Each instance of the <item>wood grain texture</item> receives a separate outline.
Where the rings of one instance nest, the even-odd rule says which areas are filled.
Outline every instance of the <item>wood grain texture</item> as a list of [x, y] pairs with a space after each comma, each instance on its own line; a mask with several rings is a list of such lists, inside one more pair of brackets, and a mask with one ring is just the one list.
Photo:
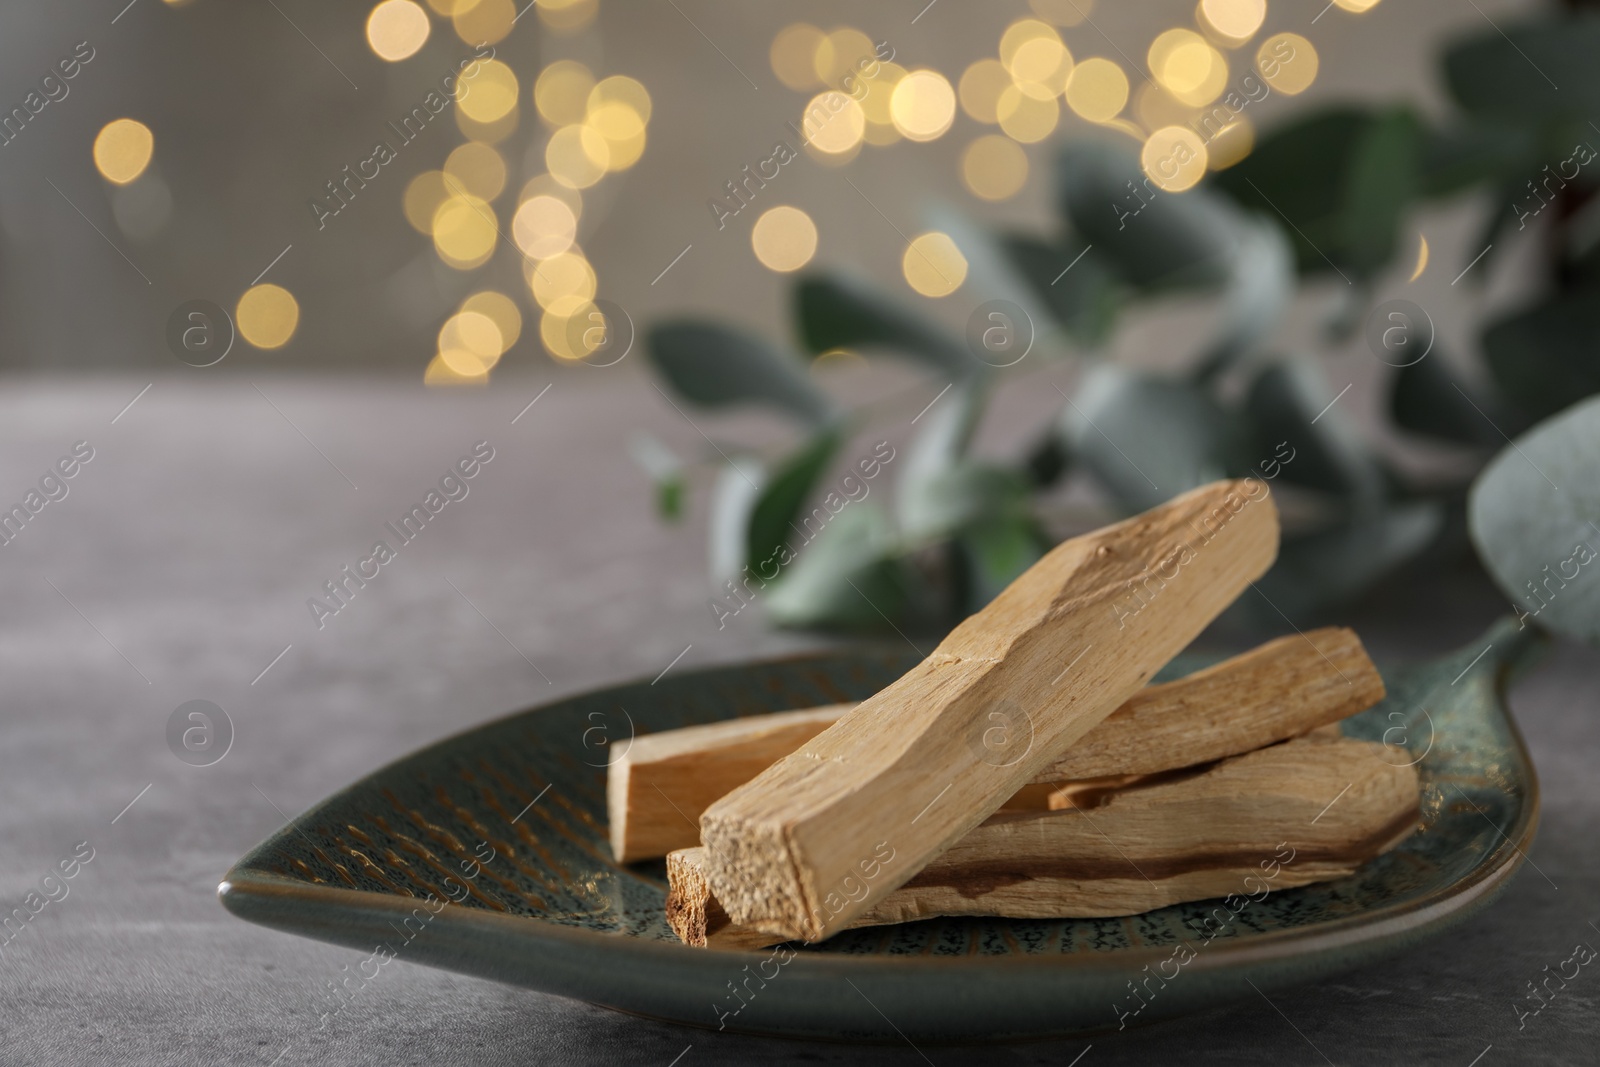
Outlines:
[[[1060, 544], [952, 633], [924, 661], [784, 759], [712, 805], [700, 818], [709, 883], [732, 920], [790, 938], [817, 940], [847, 926], [996, 810], [1059, 754], [1113, 712], [1273, 562], [1278, 544], [1277, 511], [1264, 482], [1243, 479], [1203, 486], [1147, 513]], [[846, 887], [862, 883], [869, 865], [874, 871], [857, 900]], [[876, 859], [885, 842], [894, 858]]]
[[[1238, 895], [1259, 899], [1265, 892], [1344, 877], [1411, 834], [1419, 817], [1419, 783], [1413, 767], [1391, 765], [1392, 750], [1376, 742], [1309, 736], [1225, 760], [1206, 770], [1128, 788], [1102, 798], [1096, 807], [1040, 813], [1001, 813], [981, 824], [901, 887], [880, 898], [850, 921], [852, 927], [961, 915], [1043, 918], [1106, 917], [1135, 914], [1176, 903]], [[731, 920], [711, 889], [707, 850], [695, 847], [669, 855], [668, 919], [684, 942], [699, 947], [758, 948], [782, 938]]]
[[[1281, 638], [1180, 679], [1143, 688], [1033, 778], [1041, 784], [1149, 774], [1210, 761], [1256, 749], [1358, 713], [1384, 698], [1383, 682], [1353, 630], [1331, 627]], [[854, 706], [842, 704], [717, 722], [638, 737], [608, 771], [608, 815], [613, 852], [621, 863], [653, 858], [700, 843], [698, 818], [712, 803], [811, 740]]]

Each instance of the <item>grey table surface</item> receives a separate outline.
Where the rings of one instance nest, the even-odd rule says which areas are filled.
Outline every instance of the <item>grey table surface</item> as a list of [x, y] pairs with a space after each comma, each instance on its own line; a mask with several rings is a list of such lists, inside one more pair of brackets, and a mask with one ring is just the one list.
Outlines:
[[[57, 899], [0, 948], [0, 1064], [391, 1064], [1036, 1063], [1420, 1064], [1595, 1063], [1600, 1035], [1600, 976], [1586, 971], [1520, 1030], [1514, 1004], [1580, 941], [1600, 945], [1596, 692], [1600, 651], [1561, 645], [1512, 695], [1543, 784], [1543, 824], [1527, 865], [1498, 904], [1435, 942], [1382, 966], [1154, 1027], [1075, 1040], [987, 1047], [869, 1047], [770, 1040], [690, 1029], [403, 963], [320, 1030], [317, 993], [357, 953], [247, 925], [220, 908], [214, 887], [232, 861], [294, 814], [362, 774], [435, 739], [550, 697], [662, 671], [774, 654], [814, 643], [742, 616], [719, 632], [706, 605], [701, 525], [662, 527], [650, 515], [647, 486], [618, 443], [639, 425], [694, 436], [645, 384], [552, 371], [468, 394], [442, 394], [404, 383], [264, 377], [136, 379], [9, 381], [0, 394], [0, 502], [18, 498], [80, 439], [95, 456], [0, 554], [3, 742], [0, 751], [0, 898], [7, 913], [83, 840], [95, 853]], [[1505, 605], [1464, 577], [1390, 591], [1352, 616], [1380, 662], [1430, 655], [1471, 639]], [[480, 439], [496, 450], [469, 493], [319, 631], [304, 603]], [[189, 767], [169, 752], [164, 729], [174, 708], [194, 698], [222, 705], [236, 729], [231, 751], [212, 767]]]

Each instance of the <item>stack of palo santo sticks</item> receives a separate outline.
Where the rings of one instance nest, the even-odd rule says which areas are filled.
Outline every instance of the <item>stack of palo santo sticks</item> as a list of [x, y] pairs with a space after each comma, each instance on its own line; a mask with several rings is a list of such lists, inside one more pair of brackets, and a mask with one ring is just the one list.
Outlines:
[[1176, 903], [1340, 879], [1404, 839], [1418, 825], [1419, 789], [1415, 770], [1395, 762], [1380, 744], [1343, 738], [1337, 723], [1383, 699], [1385, 686], [1353, 632], [1334, 627], [1278, 639], [1189, 676], [1147, 687], [1149, 679], [1274, 562], [1279, 539], [1277, 510], [1263, 482], [1248, 479], [1205, 485], [1153, 510], [1057, 546], [902, 677], [862, 703], [767, 714], [642, 736], [609, 768], [608, 801], [612, 846], [621, 863], [667, 856], [669, 922], [685, 943], [699, 947], [755, 948], [787, 941], [817, 942], [847, 928], [955, 915], [1036, 918], [1127, 916]]

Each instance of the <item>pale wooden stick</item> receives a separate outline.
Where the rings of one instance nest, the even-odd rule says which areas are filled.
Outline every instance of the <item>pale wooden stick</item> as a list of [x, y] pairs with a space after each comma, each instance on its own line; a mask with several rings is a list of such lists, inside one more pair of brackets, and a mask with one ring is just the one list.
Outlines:
[[[1384, 684], [1353, 630], [1331, 627], [1276, 640], [1183, 678], [1142, 689], [1033, 778], [1041, 784], [1153, 773], [1214, 760], [1258, 748], [1362, 711], [1384, 698]], [[637, 736], [608, 771], [608, 813], [612, 848], [620, 863], [652, 858], [699, 843], [698, 818], [712, 803], [806, 743], [844, 715], [853, 705], [841, 705], [760, 715]], [[1044, 807], [1029, 796], [1006, 801], [1006, 807]]]
[[[791, 754], [712, 805], [700, 818], [710, 884], [732, 920], [791, 938], [819, 940], [848, 925], [996, 810], [1023, 785], [1127, 699], [1274, 561], [1278, 540], [1277, 511], [1263, 482], [1214, 482], [1142, 515], [1060, 544], [952, 633], [923, 662]], [[843, 890], [859, 881], [885, 840], [894, 852], [857, 900]]]
[[[1308, 737], [1227, 759], [1209, 770], [1109, 794], [1096, 807], [1040, 813], [1001, 813], [977, 827], [900, 888], [880, 898], [849, 924], [854, 927], [958, 915], [1024, 918], [1085, 918], [1135, 914], [1173, 904], [1237, 894], [1258, 899], [1264, 892], [1349, 876], [1362, 864], [1399, 843], [1414, 829], [1420, 812], [1415, 768], [1386, 763], [1387, 748], [1376, 742]], [[707, 850], [694, 847], [669, 854], [668, 920], [685, 943], [700, 947], [758, 948], [783, 938], [730, 920], [706, 880]]]

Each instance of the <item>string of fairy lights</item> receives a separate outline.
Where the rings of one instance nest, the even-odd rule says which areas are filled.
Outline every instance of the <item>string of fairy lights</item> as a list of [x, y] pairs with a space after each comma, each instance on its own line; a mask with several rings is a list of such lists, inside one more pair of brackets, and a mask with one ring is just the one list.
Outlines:
[[[1076, 55], [1063, 32], [1104, 44], [1103, 36], [1081, 33], [1094, 12], [1094, 0], [1028, 0], [1032, 15], [1011, 21], [999, 36], [995, 54], [974, 60], [953, 80], [934, 68], [903, 66], [892, 46], [853, 27], [786, 26], [773, 37], [768, 58], [779, 83], [805, 97], [796, 125], [802, 152], [824, 166], [847, 165], [866, 149], [935, 141], [956, 130], [962, 114], [981, 129], [959, 155], [959, 178], [980, 201], [1004, 201], [1023, 189], [1029, 174], [1028, 147], [1050, 138], [1068, 117], [1124, 134], [1138, 145], [1148, 178], [1163, 191], [1179, 192], [1249, 155], [1254, 127], [1241, 108], [1216, 107], [1247, 74], [1285, 96], [1304, 92], [1318, 77], [1319, 56], [1308, 38], [1288, 31], [1257, 39], [1267, 18], [1267, 0], [1197, 0], [1192, 27], [1167, 28], [1149, 43], [1141, 70], [1125, 55]], [[366, 44], [383, 61], [401, 64], [417, 54], [441, 22], [477, 53], [449, 104], [462, 139], [442, 162], [409, 181], [399, 204], [404, 217], [448, 268], [469, 273], [486, 266], [507, 235], [522, 257], [522, 300], [489, 287], [467, 296], [441, 326], [423, 380], [434, 385], [486, 383], [499, 359], [523, 334], [523, 305], [538, 316], [538, 339], [549, 356], [564, 363], [589, 356], [599, 279], [577, 241], [586, 190], [638, 163], [647, 146], [653, 101], [642, 83], [624, 74], [600, 75], [575, 59], [557, 59], [542, 65], [526, 88], [511, 64], [480, 50], [509, 36], [520, 14], [514, 0], [379, 0], [365, 22]], [[784, 204], [763, 210], [751, 228], [751, 249], [761, 265], [777, 273], [798, 270], [814, 257], [820, 240], [815, 221], [800, 207]], [[253, 284], [238, 297], [234, 310], [239, 337], [258, 349], [278, 349], [293, 337], [301, 314], [295, 296], [280, 285]], [[901, 260], [905, 283], [926, 298], [947, 297], [964, 283], [968, 264], [949, 235], [932, 230], [909, 239]], [[143, 176], [155, 153], [155, 137], [145, 122], [121, 117], [102, 127], [93, 145], [94, 166], [112, 186], [129, 186]], [[502, 202], [512, 182], [505, 147], [520, 126], [525, 92], [542, 127], [543, 150], [523, 157], [532, 174], [519, 186], [514, 207]], [[545, 32], [558, 36], [586, 31], [595, 21], [600, 0], [539, 0], [533, 6]], [[1380, 0], [1331, 0], [1346, 12], [1365, 13]]]

